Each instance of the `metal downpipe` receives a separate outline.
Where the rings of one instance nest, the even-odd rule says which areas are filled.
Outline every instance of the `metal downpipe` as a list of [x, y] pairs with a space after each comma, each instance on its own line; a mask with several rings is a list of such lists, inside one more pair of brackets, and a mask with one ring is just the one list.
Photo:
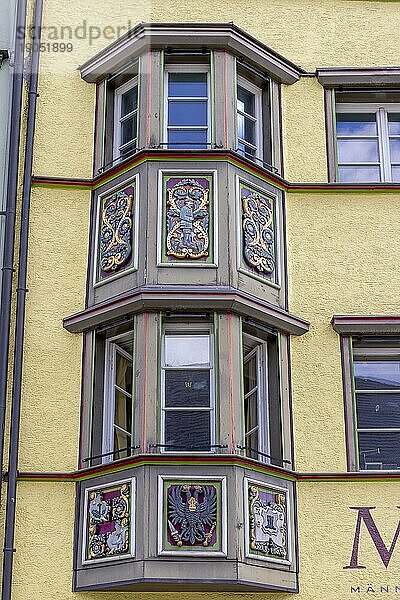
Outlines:
[[40, 34], [43, 8], [43, 0], [35, 0], [33, 51], [31, 55], [30, 75], [28, 97], [28, 108], [23, 179], [23, 187], [21, 216], [18, 279], [14, 352], [13, 378], [9, 456], [4, 548], [3, 567], [2, 600], [11, 600], [12, 574], [14, 551], [16, 500], [19, 438], [23, 357], [24, 329], [25, 319], [28, 247], [30, 202], [31, 196], [33, 153], [38, 82]]
[[16, 203], [18, 183], [18, 171], [20, 144], [22, 98], [23, 90], [24, 51], [25, 41], [25, 27], [27, 4], [27, 0], [17, 0], [16, 32], [24, 31], [22, 39], [15, 38], [14, 60], [12, 83], [9, 159], [7, 178], [7, 193], [6, 198], [4, 248], [2, 272], [0, 323], [0, 468], [3, 473], [4, 440], [8, 369], [9, 346], [12, 298], [12, 281], [14, 266], [15, 227], [16, 217]]

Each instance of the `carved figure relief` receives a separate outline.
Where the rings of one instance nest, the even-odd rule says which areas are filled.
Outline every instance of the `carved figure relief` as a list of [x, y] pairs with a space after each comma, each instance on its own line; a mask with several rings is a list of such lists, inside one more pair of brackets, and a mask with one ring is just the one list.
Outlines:
[[118, 272], [131, 263], [132, 253], [133, 223], [134, 186], [129, 186], [114, 193], [105, 199], [101, 209], [99, 261], [100, 275], [103, 278]]
[[166, 192], [166, 209], [165, 213], [166, 227], [166, 256], [170, 258], [191, 260], [208, 258], [210, 250], [210, 201], [209, 197], [210, 189], [210, 183], [208, 178], [201, 177], [180, 179], [175, 177], [167, 179]]
[[276, 261], [275, 252], [274, 225], [274, 210], [271, 199], [248, 187], [241, 184], [240, 191], [242, 210], [242, 245], [243, 259], [247, 267], [254, 272], [270, 279], [274, 278]]
[[249, 545], [251, 554], [256, 554], [271, 558], [283, 560], [287, 560], [288, 556], [287, 513], [287, 498], [285, 493], [270, 489], [260, 485], [248, 484], [249, 514]]
[[165, 516], [164, 529], [165, 540], [164, 548], [169, 550], [216, 551], [221, 550], [221, 482], [170, 482], [164, 481], [164, 512]]
[[131, 500], [131, 482], [109, 488], [94, 490], [89, 493], [87, 519], [87, 538], [86, 559], [90, 560], [122, 555], [130, 553]]

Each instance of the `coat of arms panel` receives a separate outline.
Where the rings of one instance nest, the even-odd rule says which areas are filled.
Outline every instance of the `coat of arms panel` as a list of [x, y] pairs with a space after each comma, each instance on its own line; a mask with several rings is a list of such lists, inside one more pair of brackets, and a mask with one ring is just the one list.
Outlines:
[[288, 496], [286, 490], [280, 490], [253, 482], [247, 482], [248, 514], [248, 546], [249, 554], [261, 557], [275, 560], [289, 562], [288, 526]]
[[161, 552], [194, 552], [198, 553], [223, 552], [224, 548], [223, 538], [225, 533], [222, 515], [223, 511], [222, 502], [226, 500], [223, 497], [221, 480], [195, 480], [162, 480], [162, 543]]
[[132, 526], [133, 512], [133, 494], [134, 480], [128, 480], [114, 485], [95, 489], [87, 490], [85, 511], [86, 515], [86, 523], [84, 557], [84, 562], [102, 559], [129, 556], [133, 554]]
[[136, 186], [133, 182], [100, 198], [100, 207], [98, 240], [97, 281], [103, 281], [132, 267], [134, 263], [134, 237], [138, 233], [134, 231], [136, 216]]
[[276, 262], [275, 205], [275, 200], [266, 194], [240, 181], [239, 188], [241, 215], [241, 257], [240, 264], [243, 269], [265, 280], [276, 282], [277, 268]]
[[162, 205], [162, 245], [161, 262], [167, 264], [179, 264], [188, 263], [194, 265], [200, 263], [213, 264], [213, 179], [212, 175], [183, 173], [163, 176]]

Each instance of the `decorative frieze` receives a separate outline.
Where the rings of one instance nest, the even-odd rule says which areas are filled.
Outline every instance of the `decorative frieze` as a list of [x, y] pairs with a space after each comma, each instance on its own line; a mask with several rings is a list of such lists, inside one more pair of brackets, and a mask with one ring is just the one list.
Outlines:
[[182, 553], [198, 554], [213, 553], [225, 553], [226, 521], [225, 516], [226, 512], [225, 501], [225, 479], [205, 480], [196, 478], [181, 480], [176, 480], [160, 477], [159, 499], [160, 509], [160, 532], [159, 549], [160, 553]]
[[136, 229], [137, 217], [137, 186], [135, 180], [99, 197], [99, 223], [98, 232], [96, 282], [103, 282], [130, 269], [135, 268], [136, 240], [137, 233]]
[[240, 206], [240, 234], [241, 242], [240, 246], [239, 267], [257, 277], [267, 281], [276, 283], [277, 276], [276, 253], [275, 225], [276, 217], [275, 199], [259, 189], [252, 186], [239, 179], [238, 190]]
[[206, 174], [190, 173], [162, 174], [161, 207], [161, 234], [159, 260], [161, 264], [178, 265], [187, 264], [191, 265], [212, 264], [214, 260], [213, 238], [214, 230], [214, 201], [213, 176]]
[[290, 562], [289, 554], [288, 491], [245, 479], [245, 490], [247, 510], [247, 534], [247, 554], [250, 556], [288, 563]]
[[86, 490], [85, 505], [85, 514], [83, 558], [83, 563], [102, 559], [133, 556], [134, 480], [128, 480], [99, 488], [93, 488]]

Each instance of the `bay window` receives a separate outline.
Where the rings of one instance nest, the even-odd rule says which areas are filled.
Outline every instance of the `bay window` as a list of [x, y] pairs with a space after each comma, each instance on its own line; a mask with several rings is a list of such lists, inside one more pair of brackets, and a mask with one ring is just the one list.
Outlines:
[[162, 343], [162, 361], [161, 376], [162, 398], [162, 445], [166, 451], [211, 451], [214, 441], [214, 419], [213, 336], [210, 329], [167, 328], [164, 333]]
[[246, 456], [253, 459], [274, 464], [282, 464], [282, 424], [279, 369], [278, 363], [279, 350], [277, 337], [273, 334], [263, 332], [253, 328], [247, 328], [243, 333], [242, 343], [243, 349], [243, 401], [244, 423], [244, 449]]
[[123, 158], [137, 150], [138, 144], [138, 77], [136, 76], [119, 87], [115, 90], [114, 95], [115, 100], [114, 105], [114, 159]]
[[208, 65], [199, 64], [191, 65], [173, 65], [166, 65], [165, 72], [165, 90], [166, 104], [165, 108], [166, 116], [166, 140], [169, 149], [207, 149], [210, 145], [210, 131], [209, 70]]
[[248, 158], [262, 158], [262, 129], [261, 106], [262, 90], [239, 75], [237, 87], [237, 145], [239, 153]]

